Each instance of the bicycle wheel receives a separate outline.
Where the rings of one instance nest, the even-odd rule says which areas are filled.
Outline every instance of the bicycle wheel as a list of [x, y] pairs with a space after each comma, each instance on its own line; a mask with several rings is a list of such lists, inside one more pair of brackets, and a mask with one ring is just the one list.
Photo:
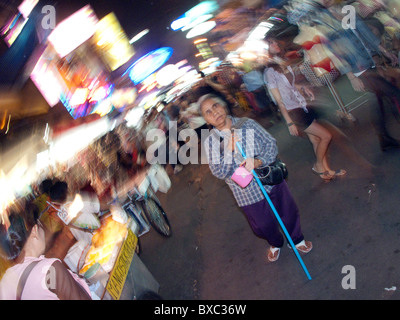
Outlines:
[[152, 226], [157, 232], [166, 237], [170, 237], [172, 233], [170, 225], [167, 217], [165, 212], [161, 206], [152, 198], [149, 198], [142, 202], [142, 206], [145, 214], [148, 220]]

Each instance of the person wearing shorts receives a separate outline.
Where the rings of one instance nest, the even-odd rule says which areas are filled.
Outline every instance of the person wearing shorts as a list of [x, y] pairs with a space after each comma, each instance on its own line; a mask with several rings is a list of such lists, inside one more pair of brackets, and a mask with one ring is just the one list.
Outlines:
[[274, 62], [268, 65], [265, 71], [265, 78], [269, 89], [280, 110], [282, 115], [286, 122], [291, 135], [298, 136], [304, 132], [307, 136], [312, 144], [316, 158], [316, 162], [312, 168], [312, 172], [320, 176], [323, 180], [328, 181], [337, 176], [342, 176], [346, 174], [346, 171], [342, 169], [336, 170], [331, 169], [327, 160], [327, 151], [332, 138], [332, 134], [327, 129], [317, 122], [314, 114], [311, 109], [307, 107], [306, 97], [314, 101], [314, 93], [306, 86], [298, 86], [296, 83], [295, 75], [292, 69], [288, 63], [284, 58], [284, 50], [277, 39], [271, 38], [268, 39], [270, 56], [274, 57]]

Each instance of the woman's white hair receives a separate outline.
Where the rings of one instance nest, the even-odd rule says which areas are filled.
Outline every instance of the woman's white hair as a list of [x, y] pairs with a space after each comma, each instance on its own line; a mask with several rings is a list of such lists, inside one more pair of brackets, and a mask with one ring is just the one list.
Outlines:
[[227, 108], [227, 104], [222, 98], [215, 94], [211, 93], [207, 94], [206, 94], [200, 97], [197, 102], [198, 109], [198, 113], [202, 116], [203, 116], [201, 109], [204, 102], [210, 99], [212, 99], [216, 102], [218, 103], [226, 109]]

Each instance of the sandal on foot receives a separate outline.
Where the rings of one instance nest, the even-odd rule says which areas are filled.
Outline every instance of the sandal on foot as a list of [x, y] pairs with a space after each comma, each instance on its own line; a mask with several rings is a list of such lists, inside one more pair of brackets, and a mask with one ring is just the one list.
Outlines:
[[326, 181], [332, 180], [334, 176], [330, 175], [328, 171], [320, 172], [318, 172], [313, 166], [312, 168], [312, 172], [315, 174], [320, 176], [320, 178]]
[[274, 262], [278, 260], [280, 253], [280, 249], [279, 247], [275, 247], [271, 246], [268, 251], [267, 257], [270, 262]]
[[[301, 242], [296, 245], [295, 245], [297, 250], [303, 253], [308, 253], [312, 250], [313, 246], [311, 241], [307, 241], [303, 240]], [[288, 243], [288, 247], [291, 249], [292, 249], [290, 245]]]
[[342, 176], [346, 175], [347, 171], [343, 169], [339, 169], [335, 171], [334, 176], [338, 177], [342, 177]]

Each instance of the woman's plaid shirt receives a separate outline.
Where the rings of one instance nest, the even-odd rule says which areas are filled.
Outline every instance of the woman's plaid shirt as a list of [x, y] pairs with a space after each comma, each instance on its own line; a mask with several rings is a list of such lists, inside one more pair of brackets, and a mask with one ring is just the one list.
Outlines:
[[[244, 159], [235, 145], [235, 151], [230, 151], [226, 148], [229, 136], [232, 131], [212, 129], [210, 135], [205, 139], [204, 144], [209, 166], [213, 175], [220, 179], [224, 179], [232, 191], [237, 203], [241, 207], [253, 204], [262, 200], [264, 196], [260, 188], [254, 178], [246, 188], [242, 188], [231, 179], [231, 177], [240, 164]], [[278, 152], [276, 141], [262, 126], [252, 119], [248, 119], [241, 125], [240, 129], [234, 129], [234, 133], [239, 136], [241, 146], [247, 158], [256, 158], [262, 161], [262, 165], [266, 165], [274, 162], [277, 156]], [[233, 127], [241, 122], [240, 118], [231, 117]], [[264, 188], [269, 193], [273, 186], [265, 185]]]

